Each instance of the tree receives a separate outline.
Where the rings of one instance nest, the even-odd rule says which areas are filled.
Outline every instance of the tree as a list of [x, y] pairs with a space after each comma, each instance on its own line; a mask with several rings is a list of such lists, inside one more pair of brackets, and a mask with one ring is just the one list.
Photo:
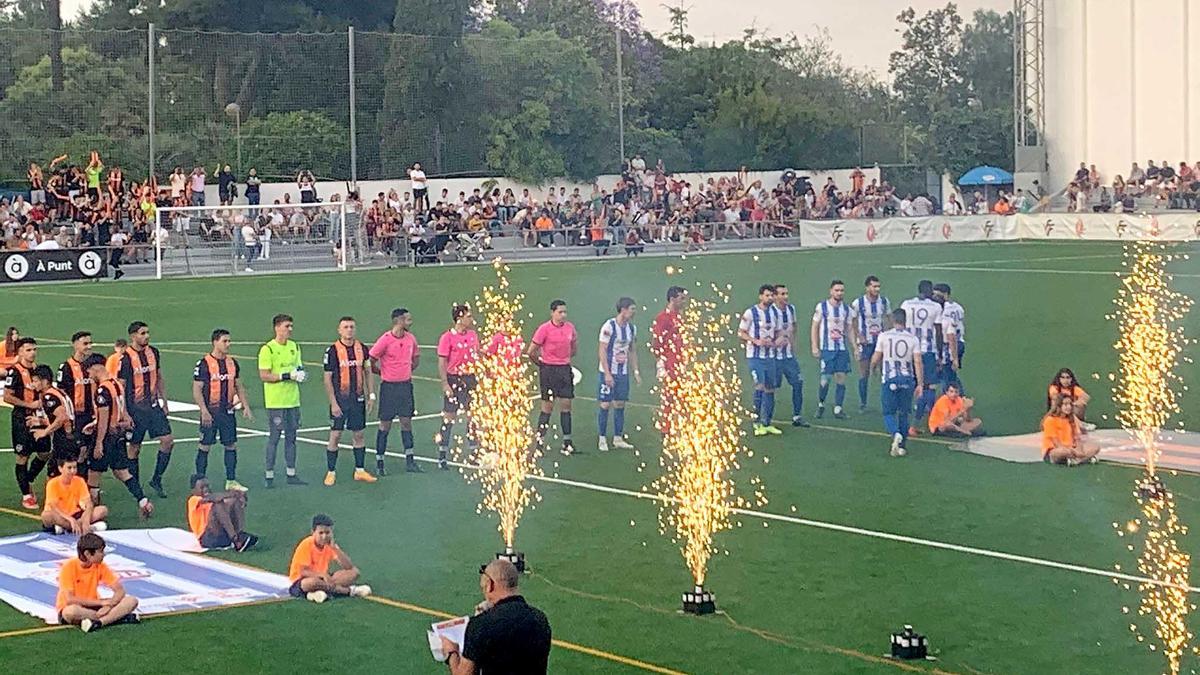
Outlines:
[[669, 11], [669, 20], [671, 24], [671, 30], [664, 35], [666, 41], [681, 50], [686, 49], [695, 43], [695, 38], [687, 32], [688, 16], [688, 10], [681, 5], [677, 6], [661, 5]]
[[962, 72], [962, 46], [963, 22], [953, 2], [944, 7], [930, 11], [919, 17], [911, 7], [902, 12], [896, 19], [904, 26], [902, 48], [889, 56], [889, 71], [894, 77], [893, 87], [904, 112], [915, 123], [927, 126], [936, 111], [951, 106], [965, 104], [964, 78]]

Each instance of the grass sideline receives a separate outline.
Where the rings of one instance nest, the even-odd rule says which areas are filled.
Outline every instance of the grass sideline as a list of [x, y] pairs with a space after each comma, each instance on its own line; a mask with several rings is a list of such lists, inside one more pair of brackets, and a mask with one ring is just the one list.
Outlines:
[[[558, 638], [681, 672], [892, 672], [926, 668], [882, 660], [888, 633], [910, 622], [934, 641], [940, 672], [1095, 672], [1150, 672], [1159, 657], [1134, 647], [1121, 606], [1136, 604], [1136, 595], [1105, 578], [805, 525], [748, 518], [717, 542], [730, 553], [714, 560], [709, 579], [724, 615], [699, 619], [676, 614], [678, 594], [690, 584], [677, 550], [658, 533], [653, 502], [550, 482], [538, 486], [544, 501], [523, 520], [517, 539], [535, 571], [522, 582], [527, 597], [548, 612]], [[565, 297], [581, 336], [579, 394], [594, 396], [595, 335], [618, 295], [631, 295], [648, 308], [635, 319], [642, 338], [668, 284], [713, 280], [734, 284], [739, 312], [762, 282], [786, 282], [802, 317], [837, 276], [854, 292], [867, 274], [878, 274], [894, 304], [911, 295], [919, 277], [946, 281], [966, 308], [969, 351], [963, 375], [993, 433], [1031, 430], [1040, 415], [1045, 384], [1057, 366], [1072, 365], [1097, 400], [1096, 416], [1107, 412], [1105, 384], [1088, 375], [1113, 369], [1113, 327], [1105, 321], [1121, 256], [1116, 244], [1020, 244], [862, 249], [513, 265], [512, 284], [528, 295], [527, 331], [541, 321], [551, 297]], [[772, 513], [1102, 569], [1131, 562], [1111, 524], [1133, 517], [1132, 472], [1122, 467], [1090, 467], [1076, 471], [1011, 464], [950, 452], [945, 445], [916, 440], [904, 461], [887, 458], [873, 381], [871, 411], [820, 428], [749, 441], [771, 464], [753, 466], [766, 480]], [[212, 327], [231, 329], [244, 369], [270, 332], [269, 315], [282, 310], [294, 315], [307, 362], [316, 363], [339, 315], [353, 313], [367, 342], [384, 330], [392, 306], [412, 308], [420, 341], [430, 345], [448, 322], [451, 301], [471, 299], [491, 272], [486, 266], [348, 273], [39, 287], [6, 306], [5, 319], [31, 335], [62, 340], [78, 327], [92, 330], [102, 346], [134, 319], [147, 320], [161, 349], [172, 398], [187, 398], [191, 370]], [[329, 511], [338, 522], [337, 536], [379, 594], [424, 608], [465, 609], [475, 603], [475, 572], [499, 545], [494, 523], [474, 514], [477, 491], [453, 473], [389, 477], [371, 487], [350, 482], [348, 452], [337, 487], [321, 487], [323, 432], [317, 430], [301, 446], [301, 471], [313, 486], [261, 489], [261, 438], [243, 438], [240, 475], [251, 488], [250, 525], [267, 537], [265, 547], [237, 560], [280, 571], [314, 510]], [[72, 631], [29, 634], [3, 639], [0, 663], [30, 664], [48, 652], [120, 658], [135, 668], [154, 669], [164, 643], [196, 656], [181, 667], [188, 673], [214, 667], [270, 672], [295, 669], [284, 655], [298, 655], [317, 672], [356, 671], [403, 663], [403, 672], [441, 672], [423, 645], [428, 617], [378, 603], [344, 603], [321, 607], [296, 602], [167, 619], [83, 639]], [[657, 471], [649, 407], [630, 408], [631, 437], [641, 453], [592, 453], [544, 464], [548, 475], [638, 493]], [[179, 525], [194, 442], [178, 445], [156, 522]], [[556, 647], [551, 659], [554, 672], [641, 672], [588, 654]], [[1171, 477], [1185, 523], [1199, 520], [1197, 477]], [[304, 427], [320, 427], [326, 419], [320, 386], [304, 385]], [[576, 405], [576, 437], [586, 449], [596, 427], [591, 402]], [[0, 606], [0, 633], [38, 627], [31, 619]], [[432, 382], [417, 382], [418, 412], [436, 412], [439, 394]], [[129, 501], [110, 485], [115, 525], [135, 524]], [[419, 453], [431, 454], [435, 420], [416, 422]], [[814, 362], [802, 358], [809, 415], [815, 402]], [[20, 508], [11, 479], [0, 478], [0, 506]], [[1179, 289], [1197, 296], [1196, 270], [1180, 267]], [[0, 535], [28, 530], [22, 519], [2, 516]], [[42, 360], [56, 365], [67, 352], [47, 339]], [[321, 640], [297, 641], [296, 632], [319, 625]], [[427, 349], [419, 374], [434, 375], [432, 352]], [[195, 437], [195, 427], [176, 421], [176, 436]], [[635, 403], [650, 404], [649, 384], [634, 392]], [[1196, 428], [1195, 409], [1184, 399], [1186, 425]], [[11, 455], [2, 455], [0, 476], [7, 476]], [[1182, 376], [1195, 382], [1196, 366], [1187, 365]], [[253, 405], [262, 391], [250, 382]], [[667, 264], [683, 271], [668, 278]]]

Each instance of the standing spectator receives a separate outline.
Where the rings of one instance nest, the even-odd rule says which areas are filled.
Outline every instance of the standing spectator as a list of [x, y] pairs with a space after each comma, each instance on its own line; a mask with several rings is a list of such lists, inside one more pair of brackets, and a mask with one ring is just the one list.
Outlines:
[[189, 185], [191, 194], [190, 199], [191, 205], [196, 206], [205, 206], [206, 169], [200, 165], [194, 168], [190, 178]]
[[[247, 199], [247, 203], [252, 206], [259, 206], [261, 197], [261, 180], [258, 176], [255, 168], [251, 168], [246, 181], [245, 195]], [[251, 218], [257, 218], [258, 214], [258, 209], [251, 209], [249, 214]]]
[[46, 202], [45, 179], [41, 167], [35, 163], [30, 163], [28, 171], [28, 175], [30, 186], [30, 202], [33, 204], [43, 204]]
[[246, 271], [249, 272], [253, 271], [250, 263], [258, 258], [260, 247], [258, 234], [252, 218], [245, 218], [240, 229], [243, 242], [245, 249]]
[[301, 170], [297, 176], [297, 182], [301, 204], [317, 203], [318, 199], [315, 184], [315, 178], [311, 171], [307, 170]]
[[219, 194], [219, 198], [222, 205], [231, 205], [236, 197], [236, 179], [229, 164], [226, 164], [222, 167], [218, 167], [217, 175]]
[[114, 273], [113, 280], [120, 280], [124, 275], [122, 267], [122, 257], [125, 245], [128, 243], [128, 237], [123, 230], [119, 229], [113, 233], [109, 242], [110, 252], [109, 266], [113, 268]]
[[170, 194], [174, 206], [184, 205], [182, 203], [188, 181], [187, 177], [183, 172], [182, 167], [176, 166], [169, 178], [170, 190]]
[[422, 213], [430, 208], [428, 193], [428, 188], [426, 175], [420, 163], [417, 162], [412, 165], [408, 172], [411, 183], [411, 188], [413, 193], [416, 210]]
[[951, 193], [948, 199], [943, 206], [943, 214], [949, 216], [963, 215], [965, 209], [960, 201], [957, 194]]

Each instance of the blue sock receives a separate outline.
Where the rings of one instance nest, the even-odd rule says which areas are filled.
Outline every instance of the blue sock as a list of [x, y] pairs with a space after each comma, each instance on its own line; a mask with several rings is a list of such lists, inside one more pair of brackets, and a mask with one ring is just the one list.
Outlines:
[[792, 395], [793, 417], [797, 417], [801, 416], [803, 408], [803, 380], [795, 384], [792, 388]]
[[609, 413], [609, 409], [605, 408], [598, 408], [598, 432], [600, 438], [607, 438], [607, 432]]
[[897, 415], [895, 414], [884, 414], [883, 419], [885, 428], [889, 435], [893, 435], [899, 431]]
[[846, 385], [843, 383], [839, 383], [835, 385], [835, 406], [841, 407], [844, 403], [846, 391]]
[[860, 404], [865, 407], [867, 405], [868, 397], [868, 391], [869, 377], [860, 377], [858, 384], [858, 389], [860, 400]]
[[623, 436], [624, 430], [624, 423], [625, 411], [624, 406], [620, 408], [615, 408], [613, 414], [614, 435], [618, 437]]
[[829, 379], [823, 375], [819, 381], [819, 390], [818, 394], [820, 403], [823, 404], [826, 400], [829, 389]]
[[774, 392], [763, 392], [763, 406], [762, 415], [760, 419], [761, 424], [768, 425], [772, 422], [775, 404], [775, 396]]
[[755, 387], [753, 397], [755, 418], [761, 419], [761, 414], [763, 402], [763, 390], [756, 388]]
[[898, 414], [898, 431], [902, 436], [905, 441], [908, 439], [909, 420], [909, 415], [907, 410], [901, 410]]

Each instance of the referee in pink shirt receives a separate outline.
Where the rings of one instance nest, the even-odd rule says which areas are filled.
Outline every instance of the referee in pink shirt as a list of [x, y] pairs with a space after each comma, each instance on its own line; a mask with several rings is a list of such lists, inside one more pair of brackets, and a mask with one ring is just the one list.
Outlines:
[[577, 335], [574, 325], [567, 321], [567, 308], [565, 300], [557, 299], [550, 303], [551, 320], [539, 325], [526, 351], [538, 366], [542, 404], [538, 420], [537, 439], [538, 445], [543, 445], [556, 400], [560, 403], [560, 429], [563, 439], [562, 454], [569, 456], [575, 452], [571, 437], [572, 426], [571, 409], [574, 396], [574, 381], [571, 360], [577, 350]]
[[452, 307], [452, 326], [440, 338], [437, 345], [438, 369], [444, 395], [442, 423], [437, 440], [439, 448], [438, 460], [440, 469], [448, 471], [447, 456], [452, 437], [452, 428], [455, 418], [460, 414], [469, 414], [472, 393], [477, 385], [477, 378], [471, 371], [471, 364], [479, 350], [479, 338], [474, 328], [475, 322], [468, 305], [459, 304]]
[[413, 449], [412, 417], [415, 409], [412, 374], [419, 364], [419, 349], [417, 340], [410, 330], [413, 320], [410, 312], [404, 308], [397, 308], [391, 313], [392, 327], [378, 338], [369, 351], [375, 371], [380, 374], [381, 379], [378, 417], [380, 424], [376, 439], [377, 475], [386, 476], [385, 457], [389, 432], [394, 419], [399, 418], [402, 442], [406, 459], [406, 471], [410, 473], [423, 472], [415, 461]]

